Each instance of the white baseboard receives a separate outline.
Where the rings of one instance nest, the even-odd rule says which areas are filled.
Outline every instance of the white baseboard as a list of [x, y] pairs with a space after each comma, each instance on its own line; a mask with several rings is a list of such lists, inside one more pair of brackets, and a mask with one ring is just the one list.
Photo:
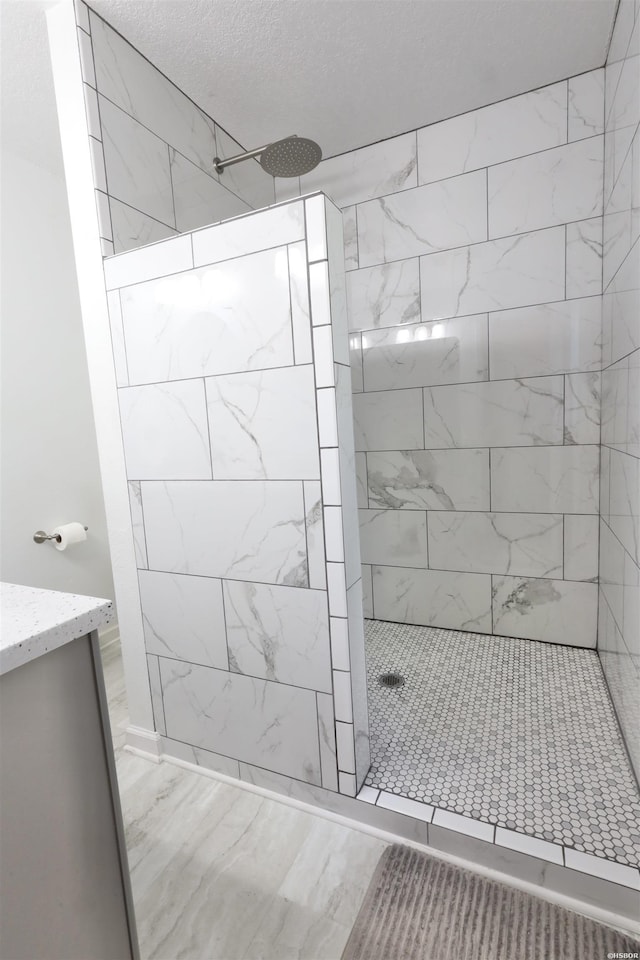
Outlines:
[[126, 729], [124, 749], [131, 753], [141, 756], [156, 763], [160, 763], [163, 758], [162, 754], [161, 737], [157, 732], [129, 724]]
[[640, 925], [626, 917], [550, 889], [442, 851], [326, 809], [212, 770], [162, 752], [160, 759], [202, 775], [339, 824], [388, 842], [408, 846], [486, 877], [517, 889], [605, 924], [624, 933], [639, 937]]

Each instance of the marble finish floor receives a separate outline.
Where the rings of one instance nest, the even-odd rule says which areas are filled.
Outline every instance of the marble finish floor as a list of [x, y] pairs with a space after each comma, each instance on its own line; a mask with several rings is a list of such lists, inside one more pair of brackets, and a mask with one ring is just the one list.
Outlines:
[[[640, 865], [640, 799], [596, 651], [536, 642], [370, 620], [365, 621], [372, 762], [366, 785], [630, 866]], [[406, 683], [393, 689], [379, 685], [378, 677], [386, 672], [400, 672]]]
[[142, 960], [294, 960], [339, 960], [376, 865], [387, 843], [362, 833], [166, 762], [156, 764], [122, 750], [128, 720], [121, 661], [116, 647], [103, 655]]

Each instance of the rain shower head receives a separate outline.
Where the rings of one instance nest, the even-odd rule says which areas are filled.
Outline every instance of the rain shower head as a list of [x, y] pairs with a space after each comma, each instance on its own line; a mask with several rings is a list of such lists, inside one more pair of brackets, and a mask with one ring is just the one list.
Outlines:
[[223, 172], [226, 167], [251, 158], [258, 158], [263, 169], [271, 176], [285, 178], [301, 176], [309, 172], [317, 166], [322, 157], [322, 151], [318, 144], [311, 140], [294, 135], [256, 149], [224, 160], [214, 158], [214, 170], [219, 174]]

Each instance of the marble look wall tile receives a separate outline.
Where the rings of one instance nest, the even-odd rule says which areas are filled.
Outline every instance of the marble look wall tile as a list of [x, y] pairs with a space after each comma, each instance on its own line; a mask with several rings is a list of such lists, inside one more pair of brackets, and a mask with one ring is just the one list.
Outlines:
[[636, 563], [625, 550], [623, 582], [623, 624], [622, 629], [623, 639], [632, 659], [636, 672], [640, 675], [640, 568]]
[[186, 663], [161, 658], [160, 663], [167, 732], [169, 737], [249, 763], [267, 767], [272, 770], [319, 786], [321, 779], [315, 692]]
[[288, 262], [290, 286], [291, 310], [295, 360], [296, 364], [311, 363], [313, 358], [311, 340], [309, 294], [306, 255], [306, 247], [303, 240], [288, 246]]
[[349, 348], [347, 307], [346, 294], [346, 279], [344, 259], [344, 242], [343, 219], [340, 210], [324, 196], [326, 223], [332, 332], [333, 336], [334, 356], [336, 363], [349, 365]]
[[636, 563], [640, 564], [640, 459], [612, 448], [610, 455], [611, 459], [610, 486], [610, 505], [609, 526]]
[[628, 358], [623, 359], [608, 367], [602, 372], [602, 404], [601, 408], [602, 430], [602, 443], [626, 452], [629, 424], [629, 375]]
[[373, 593], [375, 617], [379, 619], [414, 624], [491, 633], [491, 579], [490, 575], [426, 570], [404, 569], [399, 567], [373, 566]]
[[312, 334], [314, 354], [314, 367], [317, 387], [322, 388], [335, 386], [335, 376], [333, 352], [332, 333], [330, 325], [313, 328]]
[[343, 229], [345, 249], [345, 270], [348, 271], [359, 268], [358, 248], [356, 205], [343, 208]]
[[566, 515], [564, 519], [564, 579], [573, 580], [598, 581], [598, 540], [599, 518], [594, 516]]
[[[264, 171], [257, 160], [253, 159], [246, 162], [228, 167], [219, 175], [220, 183], [247, 202], [254, 210], [275, 203], [275, 192], [274, 179]], [[243, 153], [245, 148], [236, 141], [220, 127], [216, 124], [215, 130], [216, 142], [216, 156], [223, 159]], [[207, 168], [211, 167], [211, 159]]]
[[98, 103], [98, 97], [95, 89], [87, 84], [83, 82], [83, 92], [85, 104], [85, 110], [87, 121], [87, 125], [89, 136], [101, 141], [102, 139], [102, 133], [100, 119], [100, 113]]
[[427, 539], [426, 514], [421, 511], [371, 510], [359, 510], [361, 553], [363, 562], [373, 564], [380, 563], [402, 567], [427, 567]]
[[226, 618], [230, 669], [234, 672], [329, 693], [332, 691], [327, 597], [324, 591], [262, 584], [224, 581], [224, 606]]
[[342, 534], [343, 514], [342, 507], [336, 506], [329, 506], [324, 508], [323, 515], [324, 519], [326, 554], [327, 560], [343, 563], [345, 559], [344, 548], [344, 543]]
[[577, 446], [497, 449], [492, 450], [491, 463], [491, 501], [493, 510], [510, 512], [569, 513], [596, 514], [598, 509], [598, 488], [599, 448], [594, 445]]
[[489, 506], [489, 450], [439, 450], [374, 452], [366, 454], [366, 478], [368, 482], [368, 504], [360, 504], [393, 509], [466, 510], [486, 510]]
[[139, 481], [128, 482], [128, 488], [133, 537], [135, 553], [136, 565], [137, 569], [143, 569], [148, 568], [148, 562], [141, 489], [141, 485]]
[[331, 652], [332, 663], [336, 670], [349, 672], [351, 667], [350, 663], [349, 648], [349, 622], [347, 618], [330, 617]]
[[366, 330], [378, 327], [387, 327], [420, 321], [420, 296], [419, 265], [418, 259], [410, 259], [352, 271], [348, 274], [347, 285], [347, 303], [350, 330]]
[[544, 304], [489, 314], [489, 343], [491, 376], [495, 379], [579, 372], [599, 369], [601, 360], [601, 305], [599, 297]]
[[117, 386], [126, 386], [129, 382], [122, 316], [119, 290], [115, 290], [107, 292], [107, 298], [113, 357]]
[[632, 196], [634, 180], [634, 172], [632, 166], [633, 152], [629, 150], [604, 209], [603, 228], [603, 285], [605, 289], [626, 257], [632, 245], [631, 227], [632, 217]]
[[91, 158], [93, 177], [95, 189], [107, 193], [106, 171], [105, 169], [104, 152], [102, 142], [92, 137], [89, 137], [89, 142]]
[[355, 774], [354, 726], [351, 724], [336, 722], [336, 733], [338, 764], [340, 771]]
[[569, 141], [577, 140], [598, 135], [604, 133], [604, 69], [602, 68], [568, 79], [568, 137]]
[[362, 568], [363, 607], [364, 618], [373, 618], [373, 597], [372, 574], [372, 569], [371, 565], [364, 565], [363, 563]]
[[634, 0], [622, 0], [619, 6], [619, 10], [615, 19], [607, 59], [608, 64], [617, 62], [623, 60], [627, 51], [634, 24], [636, 14]]
[[373, 200], [358, 206], [358, 242], [360, 267], [412, 257], [487, 240], [486, 176], [482, 170], [473, 173], [394, 194], [378, 200]]
[[337, 617], [347, 617], [347, 604], [345, 564], [336, 562], [327, 562], [326, 567], [327, 583], [327, 587], [329, 598], [329, 608], [330, 616]]
[[165, 571], [307, 587], [308, 582], [302, 487], [301, 483], [276, 481], [236, 481], [189, 482], [145, 482], [142, 486], [149, 564], [152, 568]]
[[166, 225], [114, 198], [110, 198], [109, 203], [114, 244], [114, 252], [121, 253], [177, 235], [177, 231]]
[[87, 32], [81, 29], [77, 29], [77, 34], [82, 76], [83, 81], [91, 86], [95, 87], [96, 83], [95, 72], [93, 60], [92, 43], [91, 39]]
[[572, 444], [596, 444], [600, 442], [600, 425], [601, 375], [597, 372], [571, 374], [565, 377], [564, 426], [564, 442]]
[[139, 571], [139, 584], [146, 648], [148, 653], [227, 670], [229, 665], [225, 632], [225, 622], [221, 580], [195, 576], [188, 576], [150, 571]]
[[488, 379], [488, 336], [487, 315], [478, 315], [433, 323], [421, 323], [379, 330], [369, 330], [362, 334], [364, 387], [366, 391], [384, 390], [484, 380]]
[[334, 695], [334, 703], [336, 719], [351, 723], [353, 722], [352, 703], [350, 684], [350, 673], [334, 670], [333, 673]]
[[321, 775], [322, 785], [326, 790], [338, 791], [336, 744], [333, 696], [329, 694], [316, 693], [319, 739], [320, 747]]
[[601, 136], [579, 141], [488, 168], [489, 238], [502, 237], [602, 215], [603, 193], [603, 141]]
[[168, 145], [139, 123], [103, 97], [99, 98], [105, 160], [110, 195], [175, 228]]
[[347, 590], [347, 607], [349, 627], [349, 653], [351, 669], [351, 692], [354, 729], [356, 787], [360, 789], [369, 770], [371, 762], [367, 689], [367, 678], [365, 656], [365, 645], [363, 611], [363, 596], [362, 581], [358, 580]]
[[417, 185], [416, 162], [416, 132], [412, 132], [380, 142], [322, 161], [315, 170], [301, 178], [302, 193], [323, 190], [340, 208], [397, 192]]
[[590, 218], [592, 219], [567, 224], [566, 269], [566, 295], [568, 299], [600, 295], [602, 288], [602, 217]]
[[203, 380], [188, 380], [126, 388], [119, 390], [119, 404], [127, 474], [130, 479], [149, 480], [202, 480], [212, 478], [209, 446], [206, 405]]
[[309, 264], [309, 286], [311, 306], [311, 315], [313, 327], [331, 324], [331, 316], [328, 265], [327, 261], [323, 260]]
[[320, 475], [316, 418], [314, 372], [312, 365], [213, 377], [206, 380], [206, 388], [213, 474], [216, 479], [319, 479]]
[[304, 240], [305, 236], [304, 219], [304, 203], [300, 201], [286, 204], [258, 212], [248, 217], [240, 217], [234, 220], [197, 231], [193, 236], [194, 266], [210, 264]]
[[144, 383], [292, 365], [293, 356], [286, 249], [262, 252], [199, 270], [160, 279], [152, 283], [135, 285], [122, 291], [121, 297], [131, 383]]
[[452, 512], [436, 511], [428, 513], [429, 567], [434, 569], [556, 578], [563, 578], [563, 515], [502, 514], [475, 512]]
[[100, 244], [102, 257], [104, 258], [113, 256], [115, 252], [114, 243], [103, 238], [100, 238]]
[[363, 360], [362, 351], [362, 335], [359, 333], [351, 333], [349, 336], [349, 352], [351, 375], [352, 393], [362, 393], [364, 389]]
[[429, 291], [429, 298], [423, 297], [422, 306], [423, 320], [432, 320], [563, 299], [565, 290], [565, 228], [563, 226], [446, 251], [421, 258], [421, 282], [423, 291]]
[[640, 346], [640, 243], [636, 242], [633, 248], [623, 262], [620, 268], [603, 294], [602, 303], [603, 333], [603, 364], [606, 365], [616, 361]]
[[493, 628], [496, 634], [575, 646], [596, 648], [597, 603], [597, 584], [543, 579], [525, 579], [514, 577], [497, 577], [493, 576]]
[[566, 142], [567, 118], [567, 87], [563, 82], [499, 102], [429, 126], [418, 131], [418, 146], [420, 182], [426, 183], [553, 147]]
[[170, 146], [169, 150], [171, 178], [173, 189], [176, 223], [177, 229], [182, 232], [191, 230], [250, 211], [251, 206], [228, 189], [215, 177], [211, 176]]
[[205, 769], [221, 773], [240, 780], [240, 774], [238, 761], [206, 750], [163, 737], [162, 742], [163, 753], [171, 757], [177, 758]]
[[155, 730], [163, 736], [166, 732], [160, 673], [158, 657], [147, 655], [147, 660], [153, 715]]
[[98, 90], [103, 95], [166, 142], [171, 144], [204, 170], [212, 170], [212, 159], [216, 153], [214, 123], [187, 97], [130, 44], [91, 10], [91, 24]]
[[357, 510], [357, 490], [352, 397], [348, 368], [336, 364], [337, 382], [336, 390], [341, 494], [342, 512], [342, 533], [345, 557], [347, 588], [351, 587], [360, 577], [360, 547]]
[[423, 425], [422, 391], [418, 389], [353, 395], [353, 404], [355, 440], [356, 450], [373, 450], [422, 449], [424, 444]]
[[339, 454], [337, 447], [330, 449], [321, 450], [322, 497], [324, 505], [341, 505]]
[[368, 495], [367, 467], [366, 455], [363, 451], [355, 454], [356, 476], [357, 502], [358, 508], [366, 508], [369, 506]]
[[75, 0], [74, 7], [75, 8], [76, 20], [77, 25], [88, 33], [91, 33], [89, 14], [89, 10], [86, 4], [81, 1], [83, 0]]
[[315, 195], [304, 200], [306, 232], [307, 254], [309, 263], [327, 259], [327, 239], [325, 198], [320, 195]]
[[319, 439], [321, 448], [338, 447], [337, 420], [335, 388], [324, 388], [316, 391], [318, 418], [318, 425]]
[[111, 257], [103, 263], [106, 289], [109, 290], [135, 284], [183, 271], [190, 270], [193, 266], [190, 236], [179, 236], [163, 242], [156, 243], [148, 247], [129, 251], [118, 256]]
[[622, 633], [624, 612], [624, 563], [625, 551], [619, 540], [612, 532], [606, 521], [600, 527], [599, 558], [599, 570], [601, 598], [606, 602], [619, 629]]
[[563, 404], [564, 386], [562, 377], [536, 377], [522, 380], [502, 380], [483, 383], [435, 387], [424, 390], [425, 442], [428, 447], [484, 447], [559, 444], [563, 443]]
[[327, 588], [325, 561], [323, 510], [320, 481], [305, 481], [303, 485], [304, 491], [305, 517], [305, 526], [307, 545], [308, 571], [309, 587], [323, 590]]
[[108, 196], [100, 191], [96, 189], [95, 196], [97, 211], [100, 238], [111, 240], [113, 239], [113, 233], [111, 223], [109, 200]]

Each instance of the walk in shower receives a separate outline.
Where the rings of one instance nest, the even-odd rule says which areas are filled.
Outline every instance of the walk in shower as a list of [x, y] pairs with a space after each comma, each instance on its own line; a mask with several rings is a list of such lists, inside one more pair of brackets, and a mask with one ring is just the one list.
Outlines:
[[[274, 181], [252, 160], [234, 165], [240, 146], [163, 78], [103, 21], [80, 4], [78, 27], [91, 41], [96, 74], [84, 78], [122, 434], [136, 556], [130, 571], [160, 753], [514, 872], [515, 850], [545, 864], [533, 881], [546, 883], [553, 865], [612, 882], [627, 895], [640, 884], [637, 710], [638, 668], [638, 357], [637, 120], [628, 120], [639, 57], [615, 34], [610, 65], [325, 161], [303, 176]], [[168, 113], [147, 115], [150, 89]], [[619, 85], [604, 105], [605, 73]], [[601, 893], [579, 888], [595, 904]]]

